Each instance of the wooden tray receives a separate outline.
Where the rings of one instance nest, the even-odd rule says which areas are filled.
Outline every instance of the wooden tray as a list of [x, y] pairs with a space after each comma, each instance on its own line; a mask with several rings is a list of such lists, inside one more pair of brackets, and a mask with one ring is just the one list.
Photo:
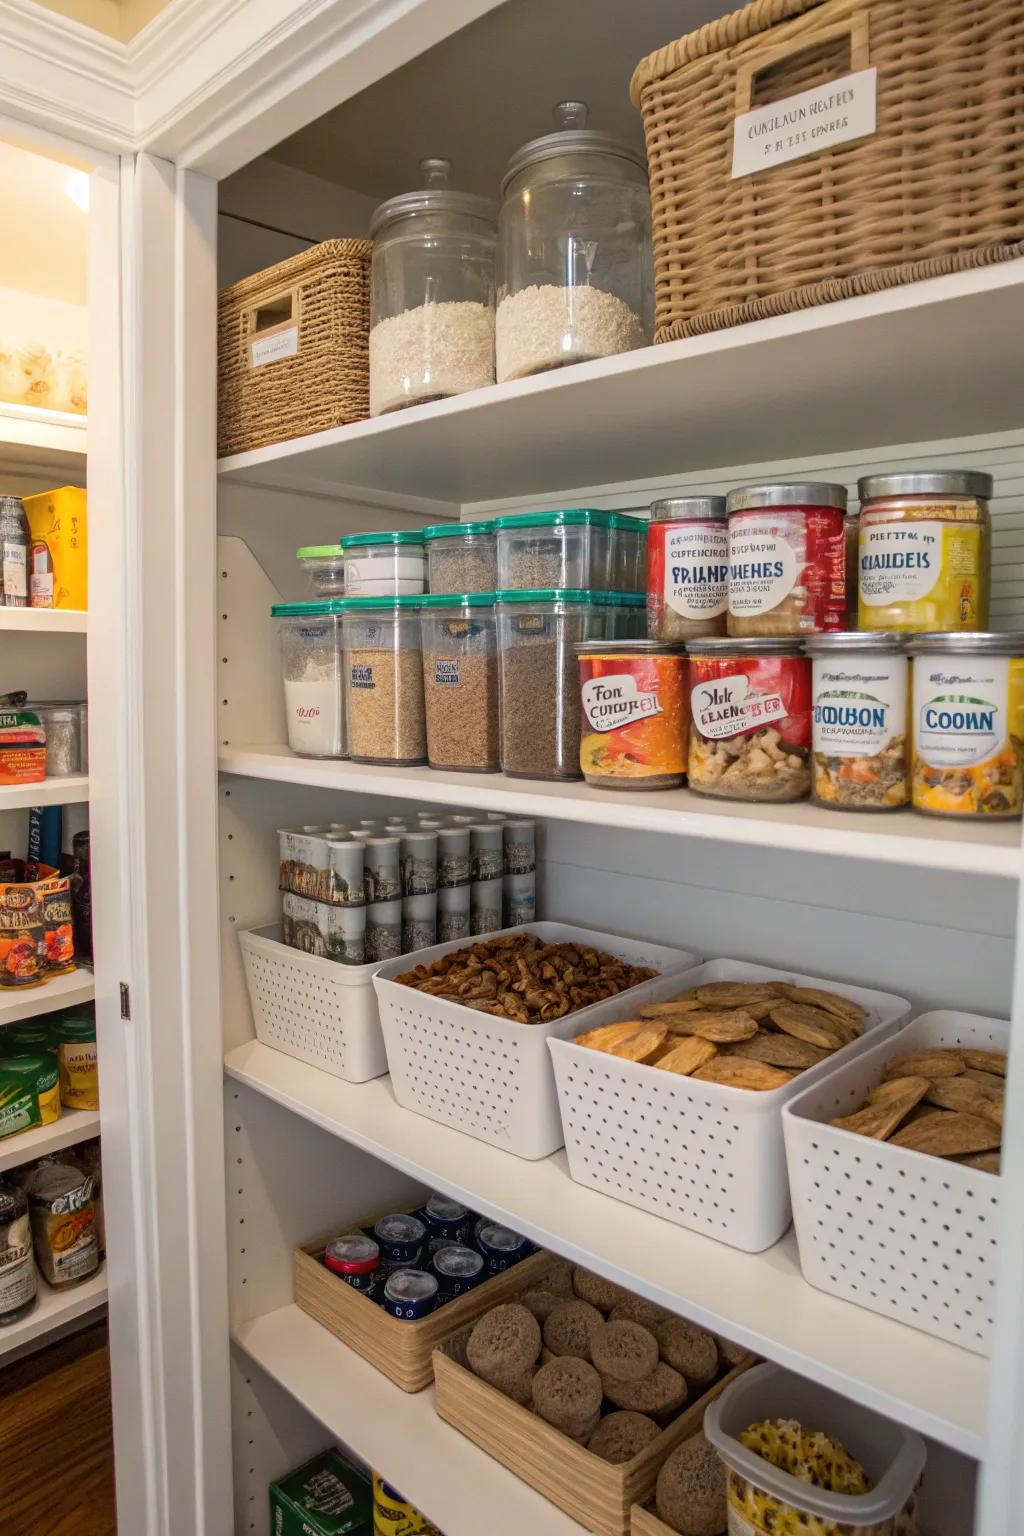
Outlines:
[[630, 1528], [631, 1536], [677, 1536], [676, 1532], [664, 1522], [660, 1518], [653, 1507], [634, 1505], [631, 1510], [631, 1519]]
[[[294, 1250], [295, 1304], [407, 1392], [419, 1392], [433, 1381], [432, 1351], [455, 1331], [465, 1328], [486, 1311], [535, 1284], [554, 1261], [552, 1255], [540, 1251], [420, 1320], [410, 1321], [395, 1319], [319, 1262], [328, 1241], [340, 1234], [334, 1231], [318, 1241]], [[344, 1233], [372, 1226], [384, 1211], [344, 1227]]]
[[[652, 1495], [661, 1465], [676, 1446], [701, 1428], [706, 1405], [755, 1361], [753, 1356], [723, 1375], [663, 1430], [662, 1434], [629, 1463], [611, 1464], [583, 1447], [473, 1374], [466, 1364], [465, 1347], [470, 1331], [467, 1327], [436, 1349], [433, 1356], [437, 1414], [597, 1536], [628, 1536], [632, 1508], [644, 1503]], [[658, 1521], [659, 1530], [650, 1529], [649, 1536], [662, 1536], [665, 1529]]]

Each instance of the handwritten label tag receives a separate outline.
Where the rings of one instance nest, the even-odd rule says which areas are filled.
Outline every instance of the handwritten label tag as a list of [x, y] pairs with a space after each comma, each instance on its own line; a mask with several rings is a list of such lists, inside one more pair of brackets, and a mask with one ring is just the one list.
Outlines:
[[296, 356], [298, 351], [299, 334], [297, 325], [269, 336], [250, 340], [250, 365], [256, 367], [282, 359]]
[[841, 77], [825, 85], [752, 110], [735, 118], [732, 171], [734, 179], [875, 133], [876, 129], [877, 68], [870, 68]]

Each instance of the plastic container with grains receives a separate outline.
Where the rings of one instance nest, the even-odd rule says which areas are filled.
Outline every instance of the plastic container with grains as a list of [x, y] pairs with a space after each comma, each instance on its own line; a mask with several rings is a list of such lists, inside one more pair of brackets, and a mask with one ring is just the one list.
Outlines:
[[652, 504], [647, 541], [647, 624], [649, 637], [666, 643], [726, 634], [729, 562], [726, 502], [723, 496], [696, 496], [661, 500]]
[[298, 549], [296, 555], [304, 574], [309, 582], [316, 600], [326, 600], [345, 597], [344, 557], [340, 543], [330, 545], [308, 546]]
[[288, 746], [299, 755], [335, 759], [347, 755], [343, 684], [342, 629], [343, 600], [310, 603], [276, 604], [270, 611], [278, 621], [285, 700]]
[[426, 761], [426, 741], [420, 631], [420, 597], [346, 598], [343, 622], [345, 674], [350, 751], [353, 761], [374, 764], [412, 765]]
[[604, 591], [614, 588], [618, 557], [616, 515], [591, 509], [566, 509], [496, 518], [498, 588], [502, 590], [558, 588]]
[[547, 779], [580, 779], [579, 756], [581, 711], [577, 661], [574, 648], [578, 642], [604, 637], [608, 609], [600, 602], [600, 595], [586, 590], [544, 589], [529, 591], [500, 591], [497, 595], [501, 705], [501, 767], [512, 776]]
[[423, 533], [415, 530], [395, 530], [350, 535], [341, 541], [345, 559], [345, 579], [348, 597], [414, 596], [424, 593], [426, 582], [426, 558]]
[[497, 584], [496, 543], [493, 522], [448, 523], [427, 527], [423, 532], [427, 557], [429, 590], [433, 595], [493, 592]]
[[428, 762], [432, 768], [472, 771], [497, 771], [499, 767], [499, 715], [497, 647], [494, 591], [480, 593], [433, 595], [422, 599], [421, 616], [425, 713]]

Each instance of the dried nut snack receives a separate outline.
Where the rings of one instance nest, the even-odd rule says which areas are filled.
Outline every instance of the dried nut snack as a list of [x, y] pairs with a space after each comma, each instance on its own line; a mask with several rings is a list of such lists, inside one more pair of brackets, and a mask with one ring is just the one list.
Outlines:
[[717, 1055], [717, 1047], [710, 1041], [695, 1036], [681, 1042], [676, 1043], [670, 1051], [660, 1056], [653, 1064], [660, 1069], [682, 1075], [691, 1075]]
[[638, 1017], [645, 1019], [661, 1019], [698, 1010], [704, 1006], [691, 992], [690, 994], [684, 994], [677, 998], [645, 1005], [638, 1009]]
[[949, 1156], [994, 1150], [1001, 1145], [1001, 1128], [989, 1121], [968, 1113], [940, 1111], [903, 1128], [890, 1138], [890, 1144], [940, 1156]]
[[784, 990], [786, 983], [770, 981], [742, 982], [723, 980], [699, 985], [693, 993], [702, 1005], [728, 1008], [743, 1007], [747, 1001], [769, 998], [783, 998], [787, 995]]
[[716, 1043], [728, 1043], [750, 1039], [757, 1033], [757, 1021], [743, 1009], [730, 1010], [719, 1009], [715, 1010], [699, 1010], [681, 1016], [677, 1022], [669, 1022], [668, 1027], [678, 1034], [691, 1034]]
[[962, 1075], [966, 1079], [976, 1081], [989, 1088], [995, 1089], [1002, 1093], [1005, 1093], [1005, 1078], [992, 1072], [979, 1070], [970, 1066], [966, 1066]]
[[1001, 1167], [1001, 1157], [998, 1151], [992, 1151], [959, 1155], [951, 1159], [963, 1165], [998, 1175]]
[[631, 1019], [600, 1026], [576, 1037], [575, 1044], [602, 1051], [611, 1051], [614, 1047], [631, 1038], [637, 1032], [641, 1022], [635, 1019]]
[[831, 1052], [786, 1034], [760, 1030], [752, 1039], [739, 1042], [729, 1048], [728, 1054], [799, 1072], [826, 1060]]
[[961, 1111], [976, 1115], [1000, 1127], [1003, 1123], [1003, 1097], [962, 1076], [942, 1080], [931, 1085], [925, 1097], [926, 1101], [943, 1109]]
[[820, 1010], [802, 1004], [782, 1003], [772, 1007], [770, 1014], [771, 1022], [784, 1032], [824, 1049], [832, 1051], [849, 1042], [838, 1021]]
[[937, 1048], [903, 1053], [892, 1058], [887, 1062], [883, 1076], [887, 1080], [895, 1077], [910, 1076], [925, 1076], [932, 1080], [962, 1074], [965, 1064], [962, 1051]]
[[986, 1071], [1001, 1077], [1005, 1077], [1007, 1070], [1007, 1053], [963, 1048], [958, 1052], [963, 1058], [965, 1067], [980, 1071]]
[[785, 995], [790, 1001], [818, 1008], [854, 1024], [860, 1023], [865, 1016], [865, 1010], [853, 1000], [820, 988], [785, 984]]
[[729, 1055], [720, 1054], [692, 1074], [696, 1078], [729, 1086], [740, 1087], [756, 1091], [771, 1091], [791, 1081], [795, 1074], [760, 1062]]
[[931, 1085], [927, 1078], [900, 1078], [901, 1092], [897, 1095], [889, 1095], [884, 1101], [869, 1105], [851, 1115], [834, 1119], [830, 1123], [835, 1127], [880, 1140], [887, 1139], [928, 1092]]
[[[908, 1085], [912, 1085], [923, 1079], [909, 1075], [908, 1076], [884, 1080], [869, 1091], [866, 1103], [871, 1106], [884, 1105], [902, 1097], [907, 1090]], [[924, 1081], [931, 1085], [931, 1080], [925, 1077]]]

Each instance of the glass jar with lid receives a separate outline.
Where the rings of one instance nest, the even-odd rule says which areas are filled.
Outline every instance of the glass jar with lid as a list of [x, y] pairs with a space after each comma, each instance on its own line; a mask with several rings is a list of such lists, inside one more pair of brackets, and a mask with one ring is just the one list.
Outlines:
[[909, 665], [905, 637], [893, 632], [834, 632], [808, 637], [803, 646], [812, 659], [812, 800], [834, 809], [870, 812], [889, 811], [910, 803], [908, 729]]
[[480, 388], [494, 382], [494, 276], [497, 208], [492, 200], [451, 188], [451, 162], [441, 159], [422, 160], [423, 189], [394, 197], [377, 207], [369, 229], [373, 243], [369, 353], [370, 416]]
[[1020, 632], [951, 632], [916, 636], [907, 643], [912, 660], [912, 778], [911, 797], [914, 810], [933, 815], [982, 820], [1019, 820], [1024, 810], [1024, 633]]
[[555, 131], [525, 144], [510, 160], [502, 185], [503, 200], [499, 222], [496, 352], [498, 382], [523, 377], [578, 362], [614, 355], [648, 344], [652, 333], [653, 293], [649, 190], [643, 154], [611, 135], [587, 127], [588, 107], [582, 102], [563, 102], [554, 109]]
[[728, 587], [728, 543], [726, 501], [722, 496], [694, 496], [658, 500], [651, 505], [647, 541], [647, 619], [649, 636], [664, 643], [725, 634]]
[[989, 501], [993, 488], [992, 476], [981, 472], [956, 470], [877, 475], [863, 478], [857, 483], [861, 506], [858, 557], [859, 590], [858, 621], [860, 629], [923, 633], [985, 630], [988, 620], [990, 549]]
[[745, 486], [730, 491], [726, 499], [729, 543], [728, 635], [738, 637], [787, 636], [843, 629], [846, 608], [845, 541], [846, 487], [834, 483], [796, 482]]

